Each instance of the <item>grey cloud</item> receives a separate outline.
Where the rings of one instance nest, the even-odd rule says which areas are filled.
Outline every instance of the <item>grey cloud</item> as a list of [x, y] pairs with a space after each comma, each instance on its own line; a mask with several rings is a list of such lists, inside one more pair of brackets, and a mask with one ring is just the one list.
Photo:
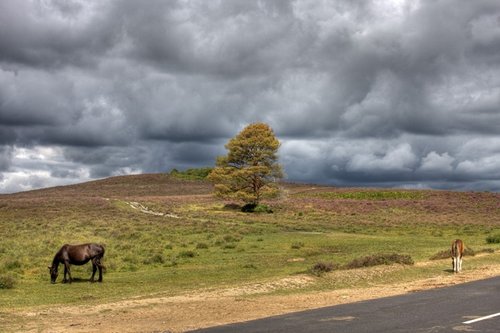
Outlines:
[[6, 171], [10, 168], [11, 164], [12, 154], [12, 148], [8, 146], [3, 146], [5, 147], [0, 147], [0, 172], [2, 171]]
[[[52, 178], [44, 184], [136, 172], [152, 172], [213, 164], [216, 155], [224, 153], [224, 143], [250, 122], [261, 121], [269, 123], [283, 143], [280, 156], [290, 179], [341, 184], [498, 189], [498, 135], [500, 127], [500, 56], [500, 6], [496, 0], [458, 1], [346, 1], [320, 2], [307, 0], [266, 2], [238, 1], [147, 1], [118, 0], [106, 1], [3, 1], [0, 5], [0, 142], [4, 180], [1, 186], [14, 188], [13, 174], [7, 174], [7, 168], [44, 178], [37, 170], [49, 171]], [[38, 159], [28, 166], [11, 152], [18, 147], [35, 150], [39, 147], [56, 147], [63, 155], [50, 163]], [[18, 181], [29, 184], [30, 177], [24, 176]]]
[[82, 3], [64, 3], [60, 1], [45, 1], [35, 2], [6, 0], [0, 4], [0, 51], [0, 59], [5, 62], [35, 67], [44, 67], [57, 68], [75, 65], [85, 67], [94, 65], [100, 60], [96, 57], [108, 51], [115, 42], [121, 36], [119, 26], [112, 26], [114, 20], [108, 20], [109, 13], [105, 2], [94, 1]]

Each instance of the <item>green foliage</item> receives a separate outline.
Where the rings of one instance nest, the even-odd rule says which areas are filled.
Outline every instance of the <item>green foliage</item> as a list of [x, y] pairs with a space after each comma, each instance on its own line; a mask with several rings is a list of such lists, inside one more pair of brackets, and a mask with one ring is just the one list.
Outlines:
[[258, 204], [261, 199], [277, 197], [280, 192], [276, 182], [283, 177], [282, 169], [278, 162], [277, 152], [280, 145], [272, 130], [268, 125], [261, 123], [249, 124], [245, 129], [244, 129], [224, 146], [228, 151], [228, 155], [217, 157], [216, 166], [209, 175], [208, 178], [214, 185], [215, 194], [222, 198], [234, 198], [250, 204]]
[[241, 207], [241, 211], [243, 212], [254, 213], [273, 213], [273, 211], [269, 206], [262, 204], [250, 203], [248, 203]]
[[489, 244], [496, 244], [500, 243], [500, 234], [495, 234], [487, 236], [486, 241]]
[[191, 168], [184, 171], [180, 171], [176, 169], [175, 168], [170, 171], [169, 175], [179, 179], [190, 180], [202, 180], [206, 178], [210, 173], [213, 169], [209, 167], [205, 167], [203, 168]]
[[424, 198], [424, 194], [419, 191], [405, 191], [383, 190], [371, 190], [367, 191], [352, 191], [324, 192], [320, 192], [309, 194], [300, 193], [299, 196], [307, 196], [318, 197], [328, 199], [337, 199], [360, 200], [419, 200]]

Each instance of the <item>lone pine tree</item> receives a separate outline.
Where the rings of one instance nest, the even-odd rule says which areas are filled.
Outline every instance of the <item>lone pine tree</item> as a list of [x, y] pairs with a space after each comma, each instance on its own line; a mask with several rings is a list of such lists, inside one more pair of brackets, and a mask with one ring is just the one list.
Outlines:
[[228, 155], [217, 157], [216, 166], [209, 175], [208, 178], [214, 184], [215, 194], [220, 197], [225, 198], [232, 198], [241, 200], [247, 204], [255, 206], [264, 198], [271, 198], [279, 195], [279, 190], [276, 181], [283, 177], [282, 167], [278, 162], [277, 152], [280, 144], [273, 131], [267, 124], [261, 123], [255, 123], [247, 126], [236, 136], [229, 141], [225, 146], [228, 151]]

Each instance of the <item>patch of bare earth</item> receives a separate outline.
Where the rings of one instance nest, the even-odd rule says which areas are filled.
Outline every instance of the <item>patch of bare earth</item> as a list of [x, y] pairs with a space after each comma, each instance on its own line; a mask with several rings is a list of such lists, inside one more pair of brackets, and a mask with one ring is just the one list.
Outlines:
[[[12, 313], [23, 321], [22, 332], [180, 332], [194, 329], [250, 320], [280, 314], [401, 294], [462, 283], [500, 275], [500, 264], [495, 264], [458, 274], [444, 273], [440, 276], [416, 281], [389, 285], [374, 284], [366, 288], [352, 288], [318, 292], [298, 293], [287, 295], [270, 295], [269, 291], [301, 288], [314, 282], [316, 278], [304, 275], [285, 278], [280, 280], [212, 290], [203, 290], [183, 295], [164, 297], [154, 296], [132, 299], [89, 307], [85, 306], [69, 306]], [[396, 265], [347, 271], [336, 271], [328, 278], [343, 279], [369, 279], [374, 276], [385, 273], [389, 270], [403, 269]], [[425, 262], [416, 265], [426, 265]]]

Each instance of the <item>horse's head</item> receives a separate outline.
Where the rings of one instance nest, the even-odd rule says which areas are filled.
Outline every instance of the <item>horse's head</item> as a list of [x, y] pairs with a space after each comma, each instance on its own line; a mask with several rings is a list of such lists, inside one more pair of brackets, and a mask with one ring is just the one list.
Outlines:
[[51, 282], [52, 284], [56, 283], [56, 280], [58, 276], [58, 273], [57, 266], [53, 267], [48, 267], [50, 274], [51, 278]]

